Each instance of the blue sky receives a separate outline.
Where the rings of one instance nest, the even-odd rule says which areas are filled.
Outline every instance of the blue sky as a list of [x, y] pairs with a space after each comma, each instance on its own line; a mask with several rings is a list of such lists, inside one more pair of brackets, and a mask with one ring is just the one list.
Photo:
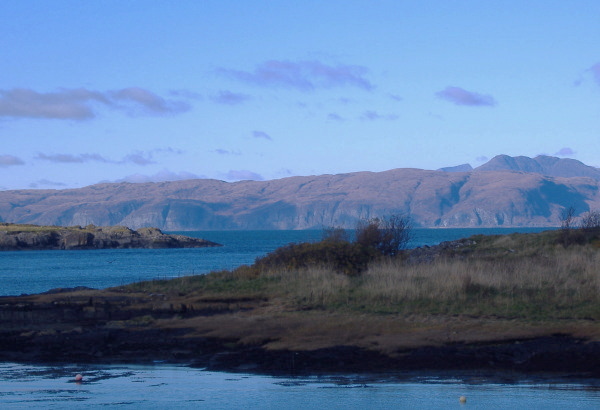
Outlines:
[[41, 1], [22, 0], [0, 4], [0, 50], [0, 189], [55, 189], [80, 187], [100, 182], [140, 182], [197, 178], [269, 180], [288, 176], [411, 168], [433, 169], [466, 163], [476, 167], [497, 154], [534, 156], [544, 154], [573, 158], [600, 167], [600, 4], [597, 0], [543, 1], [401, 1], [308, 0], [304, 1], [163, 1], [155, 0]]

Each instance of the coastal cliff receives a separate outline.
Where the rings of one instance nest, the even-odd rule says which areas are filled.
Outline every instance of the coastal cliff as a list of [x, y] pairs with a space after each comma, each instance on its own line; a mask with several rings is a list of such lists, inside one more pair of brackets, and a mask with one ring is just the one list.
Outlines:
[[191, 248], [220, 246], [219, 244], [202, 239], [179, 235], [166, 234], [156, 228], [141, 228], [136, 231], [123, 226], [99, 227], [93, 225], [70, 227], [46, 226], [0, 223], [0, 250], [59, 250], [92, 249], [148, 248]]

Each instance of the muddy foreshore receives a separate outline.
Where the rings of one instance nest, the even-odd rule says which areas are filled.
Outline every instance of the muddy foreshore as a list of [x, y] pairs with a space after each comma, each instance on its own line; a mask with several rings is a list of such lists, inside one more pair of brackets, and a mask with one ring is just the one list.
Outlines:
[[[0, 361], [47, 363], [122, 363], [135, 364], [156, 362], [183, 363], [212, 370], [274, 374], [367, 373], [414, 370], [481, 370], [531, 372], [557, 372], [589, 377], [600, 377], [600, 341], [595, 337], [587, 337], [574, 333], [557, 334], [551, 329], [528, 335], [515, 331], [514, 337], [504, 332], [496, 337], [492, 333], [476, 341], [468, 337], [444, 341], [442, 335], [428, 330], [428, 334], [409, 346], [402, 343], [405, 338], [415, 336], [391, 331], [378, 337], [399, 340], [394, 349], [380, 349], [333, 338], [321, 347], [281, 344], [277, 348], [273, 343], [283, 337], [275, 331], [271, 337], [262, 335], [253, 341], [246, 339], [248, 330], [242, 327], [223, 334], [218, 332], [227, 320], [252, 320], [249, 311], [260, 308], [227, 301], [212, 301], [191, 306], [167, 299], [164, 295], [120, 294], [115, 292], [77, 289], [71, 291], [15, 297], [0, 297]], [[294, 326], [292, 319], [287, 319], [290, 329]]]

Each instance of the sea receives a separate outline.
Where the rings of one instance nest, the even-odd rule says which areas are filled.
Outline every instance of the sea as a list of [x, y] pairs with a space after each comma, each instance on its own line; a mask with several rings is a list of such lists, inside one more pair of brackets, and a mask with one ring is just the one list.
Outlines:
[[[489, 372], [423, 372], [372, 374], [338, 374], [295, 377], [274, 377], [252, 374], [217, 372], [159, 362], [148, 365], [111, 365], [71, 363], [58, 365], [0, 362], [0, 409], [43, 408], [196, 409], [380, 409], [395, 408], [428, 409], [466, 408], [481, 409], [540, 409], [555, 408], [600, 409], [600, 380], [557, 374], [530, 375]], [[218, 231], [176, 232], [220, 243], [222, 247], [189, 249], [145, 249], [0, 252], [0, 296], [40, 293], [53, 289], [83, 286], [100, 289], [144, 280], [163, 279], [202, 274], [252, 264], [256, 259], [286, 244], [317, 241], [323, 237], [320, 230], [299, 231]], [[414, 229], [410, 247], [429, 245], [479, 234], [485, 235], [542, 231], [537, 228], [495, 228], [491, 229]], [[74, 378], [77, 373], [83, 375], [83, 382], [77, 383]], [[462, 395], [467, 402], [458, 401]]]

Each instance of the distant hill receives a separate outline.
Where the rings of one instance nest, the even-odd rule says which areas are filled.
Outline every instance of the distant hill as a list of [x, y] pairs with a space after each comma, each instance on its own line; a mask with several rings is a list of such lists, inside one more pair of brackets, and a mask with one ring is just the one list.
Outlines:
[[469, 164], [460, 164], [462, 165], [448, 167], [440, 168], [439, 171], [448, 172], [469, 172], [473, 170], [472, 166]]
[[0, 221], [65, 226], [94, 224], [99, 226], [122, 225], [135, 229], [150, 226], [168, 231], [189, 230], [277, 229], [303, 229], [333, 226], [354, 227], [357, 220], [399, 213], [411, 215], [416, 227], [478, 227], [559, 226], [561, 214], [565, 208], [573, 206], [578, 216], [591, 209], [600, 209], [600, 202], [598, 170], [576, 161], [547, 157], [534, 158], [499, 156], [470, 172], [450, 172], [413, 169], [396, 169], [383, 172], [360, 172], [334, 175], [302, 176], [266, 181], [243, 181], [230, 183], [222, 181], [203, 179], [155, 183], [111, 183], [66, 190], [17, 190], [0, 192]]
[[541, 174], [546, 176], [563, 177], [567, 178], [574, 177], [589, 177], [600, 181], [600, 169], [586, 165], [579, 161], [567, 158], [560, 158], [542, 155], [532, 158], [522, 156], [512, 157], [505, 155], [498, 155], [485, 164], [475, 168], [475, 171], [496, 171], [507, 170]]

